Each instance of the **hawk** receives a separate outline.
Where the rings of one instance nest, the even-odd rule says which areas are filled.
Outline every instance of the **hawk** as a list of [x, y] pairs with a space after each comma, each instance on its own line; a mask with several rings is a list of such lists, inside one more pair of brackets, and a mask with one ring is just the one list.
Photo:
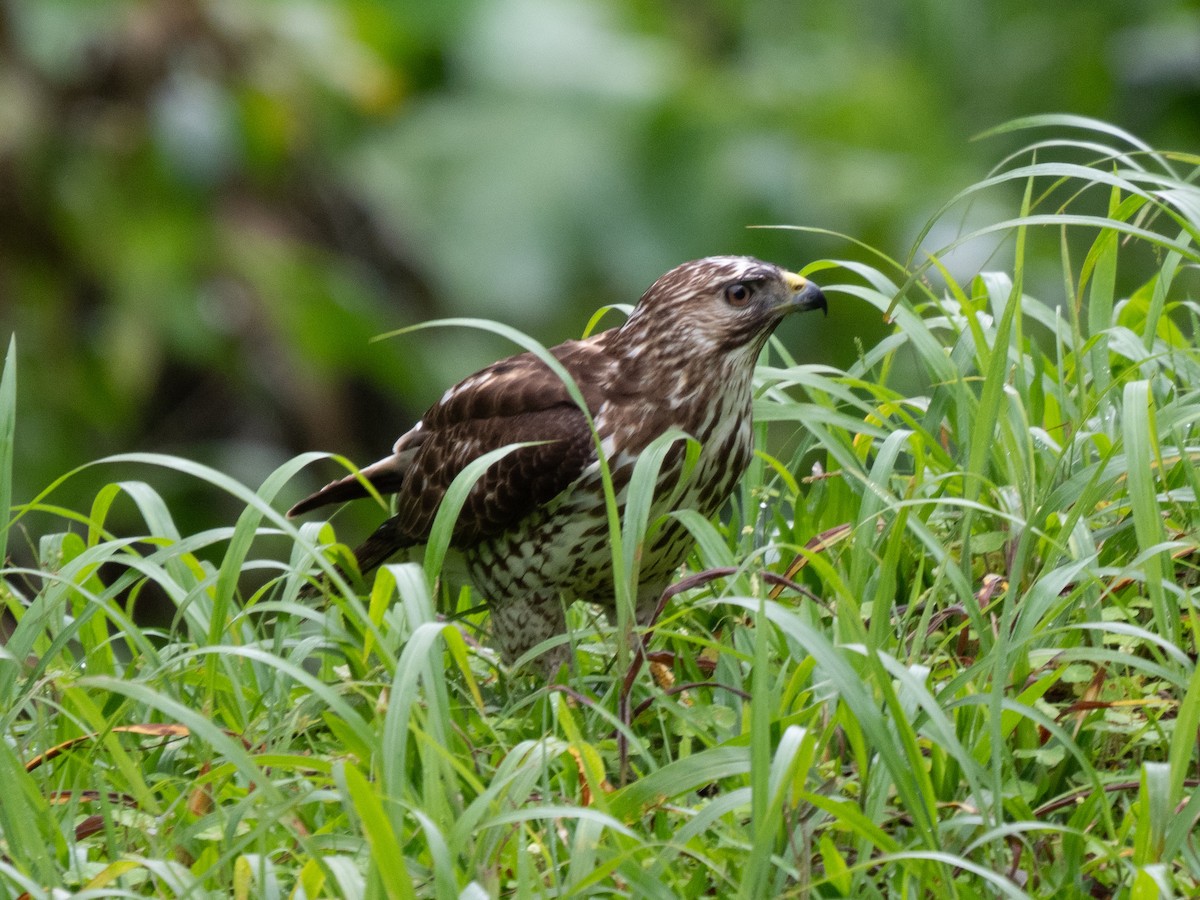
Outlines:
[[[461, 554], [470, 583], [490, 605], [492, 638], [508, 665], [543, 641], [566, 632], [565, 605], [575, 600], [593, 601], [612, 615], [615, 607], [609, 528], [596, 436], [606, 456], [618, 505], [623, 511], [626, 491], [638, 456], [659, 436], [676, 429], [696, 439], [701, 449], [689, 470], [683, 441], [672, 444], [660, 467], [650, 522], [673, 509], [692, 509], [707, 517], [715, 514], [734, 490], [752, 455], [752, 378], [757, 359], [767, 339], [787, 313], [827, 307], [822, 290], [803, 277], [752, 257], [715, 256], [684, 263], [654, 281], [623, 325], [549, 350], [578, 386], [596, 432], [558, 375], [533, 353], [522, 353], [492, 364], [451, 387], [394, 446], [390, 455], [298, 502], [288, 513], [292, 517], [322, 506], [368, 496], [359, 475], [383, 495], [395, 494], [395, 512], [355, 552], [360, 570], [366, 573], [399, 551], [425, 545], [440, 502], [456, 475], [475, 459], [495, 449], [530, 441], [494, 462], [471, 488], [453, 531], [450, 545]], [[685, 526], [670, 516], [648, 533], [640, 557], [636, 598], [637, 619], [644, 625], [693, 545]], [[549, 672], [567, 659], [561, 644], [540, 659]]]

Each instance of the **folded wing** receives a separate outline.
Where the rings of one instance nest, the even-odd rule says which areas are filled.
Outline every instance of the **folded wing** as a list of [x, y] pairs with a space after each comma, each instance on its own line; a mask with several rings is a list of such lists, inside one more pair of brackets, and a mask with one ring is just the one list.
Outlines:
[[[455, 477], [478, 456], [511, 444], [541, 442], [514, 450], [492, 465], [474, 485], [456, 523], [452, 543], [465, 546], [509, 528], [569, 487], [595, 457], [594, 442], [587, 420], [557, 375], [533, 354], [525, 353], [500, 361], [465, 379], [446, 393], [413, 428], [398, 440], [389, 456], [327, 486], [296, 504], [288, 513], [292, 516], [326, 505], [369, 496], [360, 476], [382, 494], [396, 494], [396, 513], [363, 545], [368, 558], [359, 557], [360, 568], [370, 569], [396, 550], [425, 542], [442, 499]], [[551, 351], [581, 388], [590, 412], [595, 416], [613, 365], [605, 350], [605, 334], [586, 341], [567, 342]]]

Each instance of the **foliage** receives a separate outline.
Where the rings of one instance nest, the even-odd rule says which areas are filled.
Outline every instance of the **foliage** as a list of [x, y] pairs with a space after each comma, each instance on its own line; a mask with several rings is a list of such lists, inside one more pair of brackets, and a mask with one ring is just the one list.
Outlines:
[[[905, 248], [937, 203], [1003, 152], [1004, 139], [974, 145], [969, 138], [1009, 117], [1062, 109], [1115, 121], [1163, 146], [1200, 147], [1198, 21], [1189, 0], [923, 0], [919, 4], [857, 0], [648, 2], [641, 0], [297, 0], [245, 4], [229, 0], [0, 0], [0, 343], [19, 333], [22, 381], [35, 401], [24, 406], [13, 493], [23, 499], [85, 460], [132, 449], [181, 454], [257, 484], [282, 460], [311, 448], [374, 459], [453, 381], [495, 358], [503, 346], [474, 331], [428, 332], [418, 342], [368, 346], [371, 335], [440, 316], [487, 316], [557, 344], [602, 302], [632, 302], [654, 277], [687, 258], [747, 251], [787, 266], [849, 248], [828, 239], [744, 227], [764, 223], [818, 224], [886, 248]], [[885, 332], [863, 307], [829, 321], [812, 352], [843, 368], [854, 359], [853, 336], [872, 346]], [[159, 487], [187, 529], [209, 528], [237, 512], [181, 482]], [[62, 502], [81, 505], [101, 484], [82, 478], [65, 485]], [[977, 208], [984, 221], [998, 219], [1010, 198], [995, 192]], [[9, 546], [26, 563], [35, 555], [20, 535]]]
[[[571, 611], [575, 666], [565, 685], [543, 686], [501, 669], [474, 631], [487, 623], [470, 595], [438, 597], [418, 566], [387, 566], [366, 596], [337, 591], [324, 609], [297, 600], [306, 572], [342, 553], [330, 524], [293, 525], [276, 512], [276, 497], [316, 455], [294, 458], [252, 491], [219, 471], [176, 457], [137, 453], [100, 461], [94, 468], [119, 474], [81, 511], [54, 502], [73, 471], [15, 510], [13, 522], [38, 512], [62, 523], [40, 542], [41, 569], [7, 568], [5, 603], [16, 622], [0, 656], [0, 776], [0, 893], [37, 897], [65, 887], [87, 896], [579, 896], [1194, 896], [1200, 887], [1198, 520], [1200, 389], [1195, 268], [1200, 255], [1200, 158], [1154, 151], [1100, 123], [1047, 118], [1012, 125], [1054, 130], [949, 204], [942, 217], [1010, 182], [1022, 186], [1020, 211], [961, 239], [1008, 241], [1015, 265], [959, 283], [934, 256], [907, 264], [827, 260], [810, 267], [840, 308], [859, 301], [892, 314], [892, 333], [845, 369], [796, 362], [780, 342], [760, 372], [760, 452], [729, 519], [719, 525], [684, 516], [699, 541], [689, 576], [647, 637], [652, 659], [611, 663], [620, 635], [579, 606]], [[183, 532], [152, 482], [168, 471], [228, 496], [244, 510], [233, 526]], [[0, 498], [10, 488], [16, 388], [11, 350], [0, 387]], [[160, 590], [176, 612], [167, 629], [140, 629], [129, 618], [133, 603]], [[1060, 249], [1058, 277], [1039, 279], [1025, 263], [1032, 243], [1046, 238]], [[108, 522], [123, 503], [145, 522], [139, 540], [113, 533]], [[1117, 285], [1150, 258], [1155, 273], [1126, 294]], [[463, 612], [451, 623], [436, 617], [437, 604]]]

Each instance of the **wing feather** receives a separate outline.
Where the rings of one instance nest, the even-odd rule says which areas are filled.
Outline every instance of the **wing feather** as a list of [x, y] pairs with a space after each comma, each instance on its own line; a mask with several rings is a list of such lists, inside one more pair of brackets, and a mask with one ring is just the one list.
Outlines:
[[[594, 458], [594, 444], [586, 419], [557, 375], [532, 353], [524, 353], [496, 362], [452, 387], [395, 446], [392, 454], [360, 471], [381, 494], [396, 493], [397, 512], [360, 548], [359, 561], [365, 569], [377, 564], [397, 549], [426, 542], [439, 505], [452, 481], [472, 460], [494, 449], [516, 443], [543, 442], [515, 450], [494, 464], [474, 485], [455, 525], [453, 545], [465, 546], [508, 529], [571, 485]], [[615, 365], [605, 351], [609, 331], [587, 340], [568, 342], [550, 350], [577, 383], [593, 416], [597, 413]], [[368, 495], [362, 484], [353, 474], [334, 482], [292, 507], [291, 516], [322, 506]]]

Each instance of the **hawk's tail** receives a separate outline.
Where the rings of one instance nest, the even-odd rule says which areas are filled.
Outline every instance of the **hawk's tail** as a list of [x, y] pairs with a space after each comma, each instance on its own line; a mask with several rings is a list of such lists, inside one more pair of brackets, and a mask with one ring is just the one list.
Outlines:
[[[406, 544], [398, 538], [394, 522], [391, 518], [382, 524], [361, 544], [353, 551], [359, 572], [364, 579]], [[329, 578], [322, 576], [316, 583], [310, 584], [300, 591], [301, 598], [312, 598], [328, 591], [330, 584]], [[357, 580], [342, 567], [338, 567], [338, 571], [351, 585]]]

